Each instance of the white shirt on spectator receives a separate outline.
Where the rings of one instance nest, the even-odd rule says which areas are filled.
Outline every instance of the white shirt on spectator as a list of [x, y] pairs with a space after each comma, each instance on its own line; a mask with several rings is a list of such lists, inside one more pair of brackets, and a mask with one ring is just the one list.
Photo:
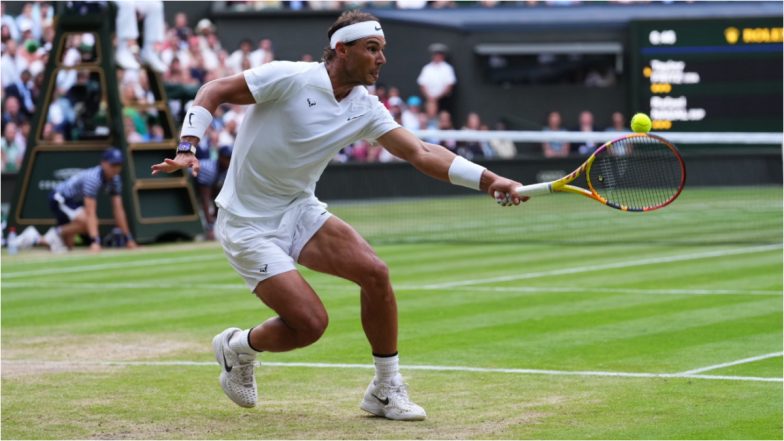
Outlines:
[[267, 61], [267, 51], [263, 49], [259, 48], [250, 53], [249, 57], [250, 59], [251, 66], [256, 67], [266, 63]]
[[17, 65], [16, 57], [13, 57], [7, 53], [3, 53], [0, 59], [0, 79], [2, 82], [2, 87], [4, 88], [14, 83], [20, 79], [20, 74]]
[[417, 83], [426, 89], [427, 93], [431, 96], [441, 96], [448, 88], [456, 83], [456, 76], [453, 68], [449, 63], [445, 62], [435, 63], [431, 61], [423, 67], [421, 72], [417, 79]]

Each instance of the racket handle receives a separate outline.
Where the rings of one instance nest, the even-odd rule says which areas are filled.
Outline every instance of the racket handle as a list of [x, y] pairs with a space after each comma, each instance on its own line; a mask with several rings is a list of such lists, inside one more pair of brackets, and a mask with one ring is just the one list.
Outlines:
[[516, 189], [516, 192], [521, 196], [535, 196], [546, 195], [552, 193], [552, 182], [545, 182], [543, 183], [534, 184], [528, 185], [524, 185]]

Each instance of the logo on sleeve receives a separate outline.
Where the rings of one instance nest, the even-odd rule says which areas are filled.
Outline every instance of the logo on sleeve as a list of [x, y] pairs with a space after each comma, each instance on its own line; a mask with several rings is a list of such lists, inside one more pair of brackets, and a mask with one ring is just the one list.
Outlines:
[[268, 268], [268, 264], [265, 264], [261, 266], [259, 271], [264, 274], [267, 273]]
[[318, 103], [315, 101], [311, 101], [311, 99], [309, 98], [307, 98], [307, 103], [309, 107], [309, 108], [314, 106]]

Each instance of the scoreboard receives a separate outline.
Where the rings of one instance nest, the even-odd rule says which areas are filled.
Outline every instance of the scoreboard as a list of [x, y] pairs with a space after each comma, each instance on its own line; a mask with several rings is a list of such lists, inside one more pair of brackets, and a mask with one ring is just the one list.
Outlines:
[[654, 131], [711, 132], [782, 132], [782, 36], [782, 18], [766, 18], [732, 18], [693, 20], [637, 21], [631, 24], [630, 96], [632, 113], [643, 112], [650, 114]]

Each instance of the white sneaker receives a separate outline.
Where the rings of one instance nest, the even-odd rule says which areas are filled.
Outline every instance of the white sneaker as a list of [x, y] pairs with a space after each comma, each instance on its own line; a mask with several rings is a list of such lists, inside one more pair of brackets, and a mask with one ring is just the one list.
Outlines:
[[165, 73], [168, 69], [168, 67], [153, 50], [145, 47], [141, 52], [141, 57], [142, 61], [155, 71], [159, 73]]
[[14, 241], [15, 246], [19, 249], [24, 249], [31, 248], [37, 244], [41, 237], [40, 233], [37, 230], [34, 226], [28, 226]]
[[254, 373], [255, 365], [255, 355], [238, 353], [230, 349], [229, 342], [234, 333], [242, 331], [238, 328], [229, 328], [215, 336], [212, 343], [217, 362], [221, 366], [220, 383], [225, 394], [238, 405], [244, 407], [255, 407], [257, 399], [257, 386]]
[[115, 61], [121, 68], [126, 69], [132, 69], [137, 70], [141, 68], [140, 65], [131, 51], [131, 50], [126, 47], [118, 47], [115, 54]]
[[50, 248], [53, 253], [64, 253], [68, 251], [68, 249], [66, 245], [57, 231], [56, 228], [52, 227], [44, 234], [43, 238]]
[[372, 414], [394, 420], [405, 420], [409, 421], [424, 420], [427, 414], [423, 408], [409, 400], [406, 384], [394, 385], [383, 383], [377, 383], [374, 378], [368, 387], [361, 404], [360, 408]]

